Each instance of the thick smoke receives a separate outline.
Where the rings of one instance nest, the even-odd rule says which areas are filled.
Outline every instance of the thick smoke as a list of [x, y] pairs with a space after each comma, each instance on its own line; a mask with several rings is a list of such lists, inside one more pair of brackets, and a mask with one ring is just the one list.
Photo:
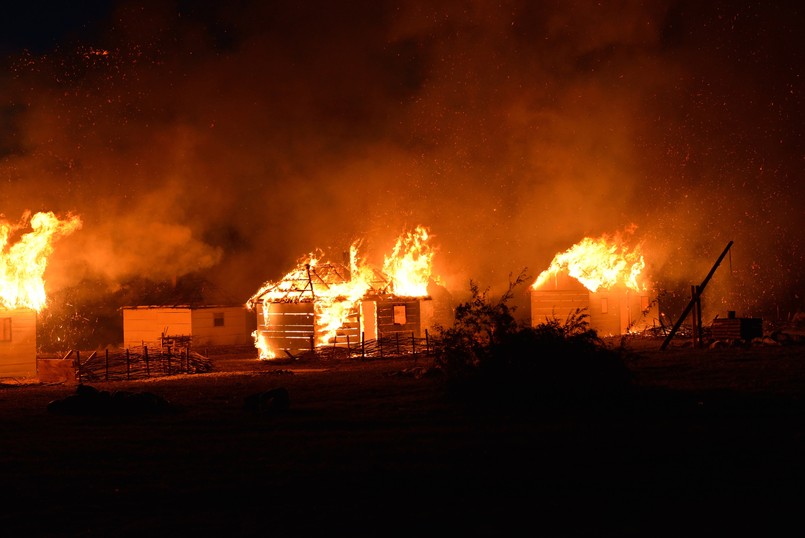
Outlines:
[[802, 222], [802, 54], [793, 16], [778, 7], [677, 2], [442, 2], [431, 5], [420, 2], [244, 2], [230, 6], [214, 2], [117, 4], [96, 33], [64, 41], [51, 50], [10, 54], [0, 124], [0, 178], [4, 183], [2, 212], [12, 219], [25, 210], [72, 211], [84, 220], [84, 229], [60, 244], [53, 256], [51, 283], [63, 285], [92, 273], [112, 283], [132, 275], [164, 279], [200, 271], [244, 302], [264, 281], [279, 278], [304, 254], [320, 247], [339, 257], [360, 236], [369, 262], [381, 263], [402, 231], [420, 224], [430, 227], [437, 245], [436, 271], [453, 292], [466, 291], [469, 280], [500, 290], [525, 266], [534, 278], [555, 255], [587, 236], [613, 233], [635, 223], [651, 270], [660, 287], [682, 295], [702, 280], [729, 240], [736, 244], [708, 291], [705, 307], [753, 315], [801, 307]]

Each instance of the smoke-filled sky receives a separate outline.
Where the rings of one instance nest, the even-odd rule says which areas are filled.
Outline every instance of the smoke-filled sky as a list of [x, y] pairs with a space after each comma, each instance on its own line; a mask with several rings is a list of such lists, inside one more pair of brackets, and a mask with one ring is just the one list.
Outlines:
[[705, 293], [712, 307], [752, 315], [802, 308], [804, 164], [803, 113], [805, 12], [793, 2], [603, 1], [365, 1], [361, 2], [193, 1], [112, 2], [96, 0], [74, 10], [31, 2], [6, 12], [0, 22], [0, 213], [14, 222], [27, 210], [80, 214], [83, 229], [60, 241], [49, 263], [49, 286], [64, 286], [100, 274], [111, 284], [134, 275], [163, 279], [201, 270], [243, 302], [265, 281], [280, 278], [303, 255], [319, 247], [336, 258], [360, 237], [368, 260], [380, 263], [400, 233], [421, 223], [431, 229], [437, 249], [436, 270], [450, 290], [465, 291], [471, 278], [483, 287], [505, 288], [511, 275], [526, 267], [533, 278], [560, 252], [587, 236], [615, 233], [635, 224], [634, 242], [642, 241], [649, 269], [661, 288], [682, 292], [701, 282], [730, 240], [735, 244]]

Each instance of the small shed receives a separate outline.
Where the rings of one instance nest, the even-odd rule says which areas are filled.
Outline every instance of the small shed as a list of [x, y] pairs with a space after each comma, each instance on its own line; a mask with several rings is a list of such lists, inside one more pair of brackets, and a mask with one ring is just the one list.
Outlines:
[[602, 336], [617, 335], [643, 331], [659, 325], [659, 306], [650, 291], [636, 291], [619, 285], [608, 289], [601, 288], [593, 293], [577, 280], [564, 273], [559, 273], [536, 289], [531, 289], [531, 318], [533, 327], [555, 317], [561, 322], [578, 309], [583, 309], [588, 316], [589, 326]]
[[162, 347], [165, 342], [184, 347], [185, 343], [191, 346], [230, 346], [249, 345], [253, 343], [252, 333], [256, 327], [254, 316], [244, 305], [176, 305], [172, 306], [132, 306], [123, 308], [123, 347], [150, 346]]
[[35, 377], [37, 373], [36, 327], [37, 314], [35, 310], [26, 308], [8, 309], [0, 308], [0, 377]]

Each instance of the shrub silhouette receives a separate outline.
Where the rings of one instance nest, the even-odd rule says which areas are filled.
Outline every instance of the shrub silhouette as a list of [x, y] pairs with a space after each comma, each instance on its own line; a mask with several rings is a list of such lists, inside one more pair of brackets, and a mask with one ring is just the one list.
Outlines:
[[584, 309], [577, 309], [563, 320], [553, 317], [533, 327], [516, 322], [513, 308], [506, 303], [513, 297], [514, 289], [525, 280], [525, 272], [521, 272], [498, 301], [489, 300], [488, 290], [481, 291], [476, 283], [470, 282], [471, 299], [456, 308], [454, 326], [439, 329], [440, 343], [435, 362], [446, 374], [452, 388], [467, 396], [485, 394], [484, 400], [502, 404], [557, 403], [570, 404], [590, 402], [622, 395], [630, 386], [630, 374], [623, 361], [622, 350], [608, 348], [589, 325], [589, 317]]

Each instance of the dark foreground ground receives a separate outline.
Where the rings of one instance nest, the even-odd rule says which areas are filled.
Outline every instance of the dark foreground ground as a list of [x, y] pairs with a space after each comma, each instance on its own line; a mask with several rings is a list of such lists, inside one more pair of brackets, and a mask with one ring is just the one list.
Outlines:
[[[736, 532], [766, 536], [801, 535], [805, 526], [805, 345], [697, 350], [672, 346], [659, 353], [659, 341], [640, 341], [628, 365], [640, 390], [625, 403], [570, 411], [500, 412], [487, 406], [482, 393], [471, 407], [446, 397], [441, 377], [413, 375], [431, 364], [428, 359], [272, 363], [257, 361], [252, 354], [212, 356], [215, 372], [138, 381], [92, 384], [101, 391], [147, 392], [168, 400], [173, 412], [103, 416], [53, 414], [47, 404], [74, 394], [77, 386], [5, 383], [0, 388], [0, 478], [5, 499], [0, 510], [0, 528], [5, 536], [407, 536], [443, 534], [455, 536], [723, 536]], [[278, 387], [286, 388], [291, 399], [288, 410], [258, 413], [243, 409], [246, 397]]]

